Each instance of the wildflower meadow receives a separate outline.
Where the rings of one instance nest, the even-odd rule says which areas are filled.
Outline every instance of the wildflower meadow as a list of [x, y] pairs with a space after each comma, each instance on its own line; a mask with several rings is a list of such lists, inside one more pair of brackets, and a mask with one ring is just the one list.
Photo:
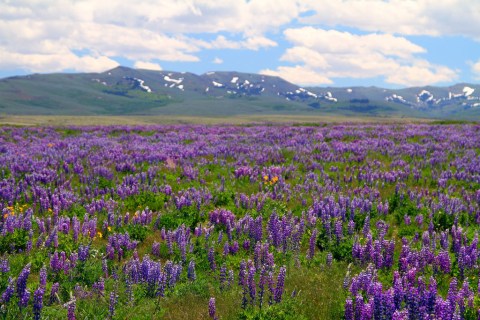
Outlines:
[[405, 124], [210, 125], [22, 127], [0, 127], [0, 319], [272, 319], [421, 320], [480, 319], [480, 251], [478, 235], [480, 220], [480, 125], [476, 124]]

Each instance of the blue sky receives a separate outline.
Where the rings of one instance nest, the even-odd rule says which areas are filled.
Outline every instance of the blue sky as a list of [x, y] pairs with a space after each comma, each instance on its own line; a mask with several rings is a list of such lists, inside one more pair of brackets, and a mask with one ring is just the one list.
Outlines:
[[301, 1], [291, 0], [167, 0], [106, 1], [88, 0], [0, 0], [0, 77], [33, 73], [70, 72], [100, 72], [121, 65], [137, 68], [194, 72], [198, 74], [210, 71], [230, 70], [276, 75], [301, 85], [338, 86], [371, 85], [389, 87], [401, 87], [423, 85], [448, 85], [460, 82], [480, 82], [480, 0], [305, 0]]

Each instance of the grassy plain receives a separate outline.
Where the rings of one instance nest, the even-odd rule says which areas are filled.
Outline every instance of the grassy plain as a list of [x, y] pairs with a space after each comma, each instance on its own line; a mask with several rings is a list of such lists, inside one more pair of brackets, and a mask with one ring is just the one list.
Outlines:
[[231, 124], [240, 125], [244, 124], [267, 123], [317, 124], [326, 123], [429, 123], [435, 121], [431, 119], [402, 118], [382, 117], [357, 117], [335, 116], [301, 115], [252, 115], [220, 116], [216, 117], [210, 116], [107, 116], [42, 116], [30, 115], [26, 116], [14, 115], [0, 115], [0, 125], [29, 126], [67, 126], [71, 125], [75, 126], [96, 125], [145, 125], [168, 124]]

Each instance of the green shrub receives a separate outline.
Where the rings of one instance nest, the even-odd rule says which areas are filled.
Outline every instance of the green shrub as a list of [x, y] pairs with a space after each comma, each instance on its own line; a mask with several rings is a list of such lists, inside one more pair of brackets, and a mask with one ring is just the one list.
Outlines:
[[11, 253], [25, 250], [29, 239], [28, 232], [23, 229], [15, 229], [14, 233], [6, 233], [5, 236], [0, 237], [0, 253], [2, 254], [7, 253]]

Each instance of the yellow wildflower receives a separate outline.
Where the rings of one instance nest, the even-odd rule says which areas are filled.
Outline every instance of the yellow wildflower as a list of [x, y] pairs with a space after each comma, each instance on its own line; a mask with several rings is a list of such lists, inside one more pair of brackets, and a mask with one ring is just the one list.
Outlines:
[[97, 234], [99, 238], [102, 238], [103, 236], [101, 232], [99, 231], [98, 230]]

